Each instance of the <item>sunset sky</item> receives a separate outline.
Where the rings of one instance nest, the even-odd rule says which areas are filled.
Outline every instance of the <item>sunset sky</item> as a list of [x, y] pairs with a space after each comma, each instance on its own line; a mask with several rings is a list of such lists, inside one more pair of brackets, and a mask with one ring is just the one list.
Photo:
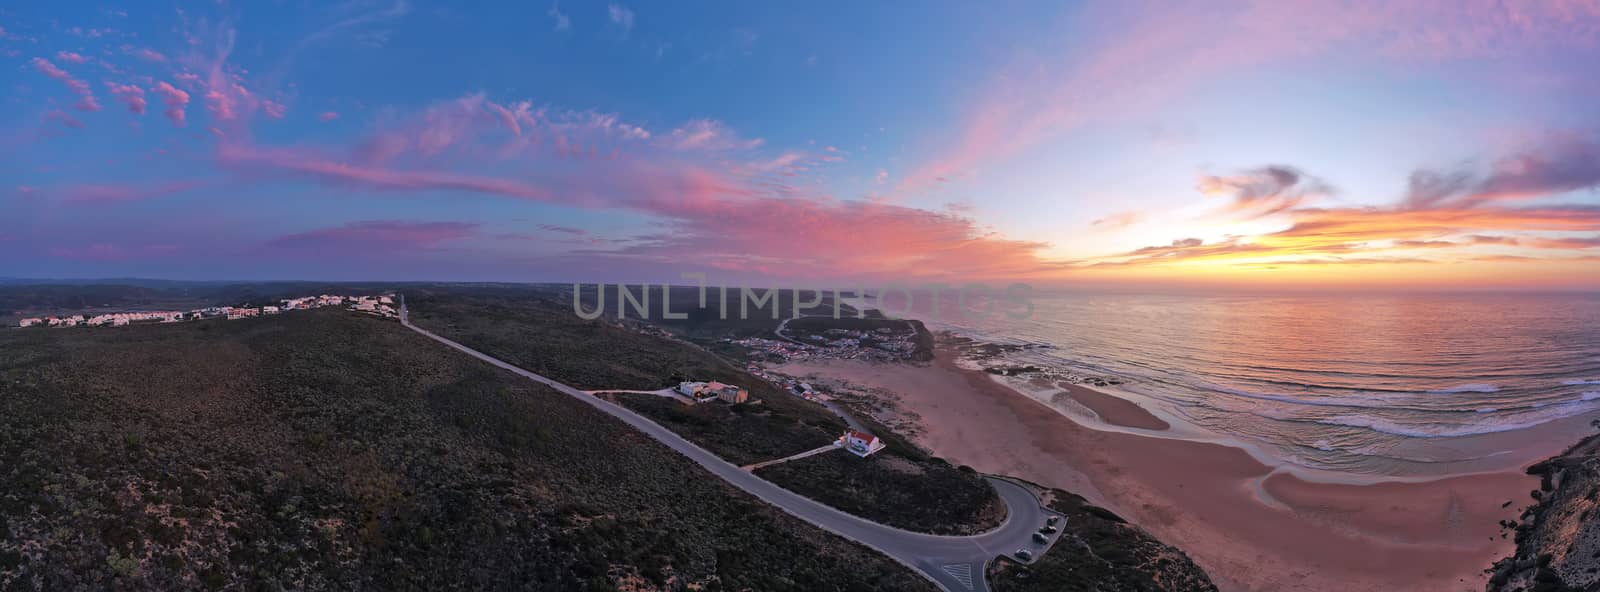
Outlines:
[[1107, 284], [1600, 288], [1600, 1], [1192, 2], [459, 3], [375, 0], [351, 2], [13, 3], [0, 10], [0, 277], [77, 278], [679, 281], [682, 272], [706, 272], [713, 280], [817, 283], [882, 279]]

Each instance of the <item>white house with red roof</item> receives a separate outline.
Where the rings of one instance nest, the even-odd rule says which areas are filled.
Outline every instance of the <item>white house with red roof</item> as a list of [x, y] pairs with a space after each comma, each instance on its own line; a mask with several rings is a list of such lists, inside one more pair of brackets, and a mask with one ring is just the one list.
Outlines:
[[848, 430], [842, 438], [845, 448], [852, 453], [864, 458], [886, 447], [882, 440], [871, 434], [856, 430]]

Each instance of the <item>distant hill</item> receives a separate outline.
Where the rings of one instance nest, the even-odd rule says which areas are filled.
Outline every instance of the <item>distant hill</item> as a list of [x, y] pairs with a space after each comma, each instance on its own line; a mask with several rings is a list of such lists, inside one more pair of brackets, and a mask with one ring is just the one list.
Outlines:
[[46, 282], [39, 280], [0, 280], [0, 316], [31, 314], [60, 314], [83, 310], [110, 308], [169, 308], [178, 309], [207, 306], [256, 304], [281, 298], [324, 293], [351, 294], [371, 294], [395, 289], [400, 284], [370, 283], [285, 282], [245, 283], [217, 282], [186, 282], [162, 280], [67, 280], [62, 283]]

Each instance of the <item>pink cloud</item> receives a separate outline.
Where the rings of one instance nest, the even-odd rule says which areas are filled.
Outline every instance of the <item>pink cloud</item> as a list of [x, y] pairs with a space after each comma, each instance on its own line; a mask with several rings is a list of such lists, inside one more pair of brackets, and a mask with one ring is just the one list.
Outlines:
[[202, 183], [195, 181], [176, 181], [146, 186], [95, 184], [72, 185], [57, 191], [64, 203], [78, 205], [107, 205], [126, 202], [140, 201], [162, 197], [199, 187]]
[[714, 120], [698, 119], [689, 122], [685, 125], [672, 131], [669, 138], [672, 145], [680, 149], [689, 150], [723, 150], [756, 148], [764, 144], [761, 139], [741, 139], [722, 123]]
[[[805, 190], [774, 181], [822, 161], [822, 156], [796, 152], [735, 158], [729, 150], [754, 150], [757, 144], [712, 121], [693, 121], [654, 142], [616, 143], [614, 156], [601, 155], [593, 145], [644, 138], [613, 116], [578, 111], [557, 115], [520, 108], [497, 109], [477, 94], [432, 106], [414, 118], [403, 118], [345, 151], [302, 147], [261, 148], [238, 142], [219, 145], [218, 162], [240, 174], [258, 178], [278, 176], [384, 191], [463, 191], [586, 208], [630, 210], [657, 219], [669, 230], [611, 251], [592, 250], [574, 254], [595, 261], [711, 261], [721, 268], [759, 272], [788, 269], [815, 277], [890, 275], [909, 269], [928, 276], [996, 277], [1060, 269], [1041, 257], [1042, 243], [1008, 240], [994, 235], [959, 213], [816, 198]], [[407, 243], [412, 227], [388, 223], [323, 230], [282, 239], [282, 245], [361, 237]], [[605, 236], [590, 240], [576, 228], [550, 226], [543, 230], [580, 237], [587, 245], [614, 246]], [[516, 118], [520, 135], [505, 126], [507, 112]], [[469, 163], [478, 165], [476, 173], [456, 172]], [[577, 160], [550, 160], [551, 154]], [[442, 241], [416, 240], [424, 246]]]
[[240, 147], [224, 147], [218, 157], [227, 165], [245, 168], [266, 168], [295, 173], [331, 183], [361, 186], [383, 190], [411, 190], [444, 189], [461, 190], [543, 200], [550, 199], [550, 194], [546, 190], [513, 180], [436, 171], [398, 170], [340, 162], [285, 150], [261, 151]]
[[1138, 223], [1144, 219], [1144, 214], [1137, 211], [1123, 211], [1101, 218], [1094, 220], [1090, 225], [1094, 227], [1109, 230], [1119, 230], [1133, 225]]
[[414, 249], [433, 249], [444, 243], [477, 236], [480, 225], [471, 223], [376, 220], [349, 223], [343, 226], [315, 230], [283, 236], [269, 242], [270, 246], [286, 248], [317, 248], [340, 247], [369, 248], [373, 250]]
[[59, 81], [80, 97], [80, 101], [74, 107], [83, 111], [98, 111], [100, 106], [93, 96], [88, 84], [73, 77], [68, 73], [43, 58], [35, 57], [32, 62], [35, 68], [42, 73]]
[[262, 103], [264, 112], [270, 117], [277, 119], [282, 119], [286, 112], [286, 108], [283, 104], [268, 100]]
[[131, 112], [142, 115], [145, 111], [146, 107], [146, 102], [143, 89], [134, 85], [123, 85], [107, 81], [107, 85], [113, 95], [126, 104]]
[[82, 122], [64, 111], [57, 109], [48, 112], [44, 114], [44, 119], [51, 121], [58, 121], [67, 127], [75, 129], [81, 129], [85, 126]]
[[914, 191], [932, 186], [937, 178], [957, 178], [1066, 134], [1088, 122], [1117, 121], [1162, 108], [1188, 88], [1233, 71], [1287, 60], [1336, 56], [1345, 59], [1428, 61], [1529, 56], [1554, 47], [1594, 47], [1600, 43], [1600, 2], [1505, 3], [1494, 0], [1399, 2], [1355, 0], [1347, 2], [1144, 2], [1091, 4], [1072, 18], [1102, 24], [1103, 35], [1083, 37], [1088, 47], [1063, 60], [1063, 56], [1019, 54], [1011, 65], [995, 71], [992, 82], [981, 84], [957, 132], [924, 162], [902, 178], [901, 189]]
[[1005, 239], [986, 232], [970, 219], [956, 214], [885, 204], [807, 199], [763, 198], [737, 200], [723, 199], [650, 203], [648, 211], [667, 218], [668, 231], [614, 251], [583, 251], [584, 255], [600, 258], [638, 259], [665, 264], [687, 261], [705, 262], [719, 269], [765, 275], [825, 279], [860, 278], [959, 278], [967, 280], [1032, 277], [1057, 273], [1065, 267], [1042, 258], [1043, 243]]
[[339, 118], [339, 113], [331, 111], [320, 113], [319, 120], [324, 121], [331, 121]]
[[164, 113], [177, 127], [185, 126], [186, 118], [185, 110], [191, 96], [186, 92], [176, 88], [166, 82], [162, 81], [157, 84], [153, 91], [160, 96], [162, 101], [165, 106]]
[[[522, 133], [517, 114], [507, 107], [491, 102], [487, 102], [486, 106], [498, 116], [504, 125], [513, 135], [518, 136]], [[526, 110], [526, 104], [522, 107]]]
[[124, 46], [123, 51], [127, 54], [149, 62], [158, 63], [167, 61], [167, 57], [161, 53], [148, 48], [144, 48], [128, 46]]
[[219, 90], [210, 90], [203, 95], [206, 102], [206, 107], [214, 119], [226, 121], [235, 119], [239, 116], [234, 97]]
[[57, 59], [63, 62], [77, 64], [82, 64], [87, 62], [88, 58], [74, 52], [60, 51], [56, 55]]

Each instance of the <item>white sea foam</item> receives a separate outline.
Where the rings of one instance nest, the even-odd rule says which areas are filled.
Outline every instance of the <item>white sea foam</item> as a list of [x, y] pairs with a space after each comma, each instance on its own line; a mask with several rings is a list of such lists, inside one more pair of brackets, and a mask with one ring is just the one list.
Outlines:
[[1475, 383], [1473, 384], [1466, 384], [1443, 389], [1429, 390], [1428, 393], [1435, 394], [1477, 393], [1492, 393], [1500, 391], [1497, 386], [1488, 384]]
[[1600, 384], [1600, 379], [1577, 379], [1573, 380], [1569, 380], [1563, 381], [1562, 385], [1570, 386], [1591, 385]]
[[1403, 423], [1381, 418], [1362, 416], [1340, 416], [1319, 420], [1307, 420], [1319, 424], [1369, 429], [1386, 434], [1417, 438], [1447, 438], [1506, 432], [1531, 428], [1553, 421], [1596, 411], [1596, 406], [1588, 403], [1593, 400], [1600, 399], [1600, 392], [1596, 397], [1572, 402], [1549, 405], [1535, 404], [1535, 410], [1498, 419], [1489, 419], [1460, 423]]
[[1600, 391], [1589, 391], [1582, 394], [1579, 400], [1582, 401], [1590, 401], [1600, 399]]

